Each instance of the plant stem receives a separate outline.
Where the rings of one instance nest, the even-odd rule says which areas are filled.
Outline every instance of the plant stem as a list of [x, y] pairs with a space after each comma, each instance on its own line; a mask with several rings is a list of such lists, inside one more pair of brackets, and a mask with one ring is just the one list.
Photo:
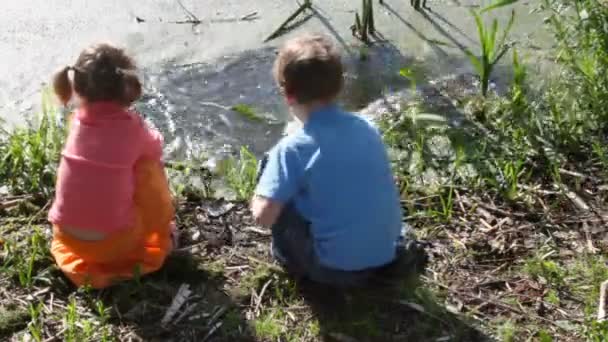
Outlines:
[[291, 22], [304, 11], [311, 8], [312, 6], [312, 0], [307, 0], [290, 16], [271, 34], [263, 42], [267, 42], [281, 35], [288, 25]]

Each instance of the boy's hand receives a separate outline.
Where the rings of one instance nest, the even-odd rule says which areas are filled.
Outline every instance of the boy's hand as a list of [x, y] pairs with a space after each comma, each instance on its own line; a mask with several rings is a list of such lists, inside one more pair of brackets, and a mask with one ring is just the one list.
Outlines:
[[283, 204], [271, 200], [257, 195], [253, 197], [250, 208], [256, 223], [263, 226], [270, 227], [276, 222], [283, 208]]

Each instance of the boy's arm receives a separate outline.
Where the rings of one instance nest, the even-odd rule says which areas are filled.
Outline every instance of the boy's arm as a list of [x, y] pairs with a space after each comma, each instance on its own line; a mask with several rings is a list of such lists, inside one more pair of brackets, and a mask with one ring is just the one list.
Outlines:
[[251, 210], [256, 223], [256, 224], [269, 227], [273, 225], [278, 219], [283, 208], [283, 204], [279, 202], [274, 201], [265, 197], [254, 195], [251, 204]]
[[257, 223], [264, 226], [272, 226], [277, 220], [285, 204], [291, 200], [300, 189], [303, 175], [303, 168], [298, 151], [294, 148], [280, 144], [269, 153], [268, 159], [257, 186], [251, 202], [251, 208], [253, 216]]

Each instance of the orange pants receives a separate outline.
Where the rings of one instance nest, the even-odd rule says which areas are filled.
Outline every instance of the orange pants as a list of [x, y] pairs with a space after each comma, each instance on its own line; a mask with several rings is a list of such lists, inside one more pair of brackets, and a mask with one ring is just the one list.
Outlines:
[[51, 247], [51, 252], [59, 267], [70, 280], [77, 286], [89, 285], [97, 289], [108, 287], [118, 281], [131, 279], [138, 275], [143, 275], [159, 270], [173, 247], [171, 235], [174, 213], [174, 208], [163, 168], [158, 162], [147, 160], [140, 160], [135, 167], [136, 181], [134, 198], [135, 206], [135, 222], [133, 226], [111, 234], [101, 241], [85, 241], [77, 239], [63, 232], [60, 226], [53, 226], [53, 239]]

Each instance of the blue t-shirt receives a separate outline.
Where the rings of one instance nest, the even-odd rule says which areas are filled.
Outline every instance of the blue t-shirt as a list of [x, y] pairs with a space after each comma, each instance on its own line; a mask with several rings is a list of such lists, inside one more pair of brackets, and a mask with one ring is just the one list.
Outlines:
[[312, 113], [303, 128], [282, 139], [269, 153], [268, 161], [256, 190], [256, 194], [283, 203], [293, 202], [300, 214], [311, 223], [311, 231], [315, 244], [315, 250], [320, 261], [324, 266], [342, 270], [351, 271], [384, 265], [395, 258], [397, 241], [401, 230], [402, 215], [398, 191], [392, 173], [386, 150], [379, 132], [371, 123], [359, 116], [344, 111], [333, 105]]

